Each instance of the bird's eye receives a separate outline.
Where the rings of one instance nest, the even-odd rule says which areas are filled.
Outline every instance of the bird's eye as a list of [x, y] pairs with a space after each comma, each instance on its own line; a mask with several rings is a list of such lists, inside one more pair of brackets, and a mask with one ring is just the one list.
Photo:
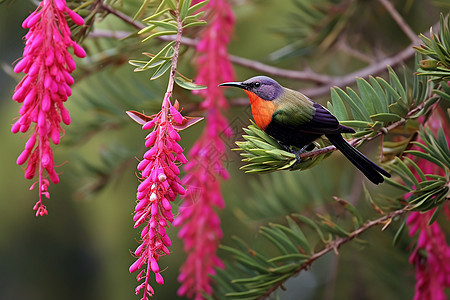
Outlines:
[[255, 82], [254, 85], [255, 88], [259, 88], [261, 85], [261, 83], [259, 82]]

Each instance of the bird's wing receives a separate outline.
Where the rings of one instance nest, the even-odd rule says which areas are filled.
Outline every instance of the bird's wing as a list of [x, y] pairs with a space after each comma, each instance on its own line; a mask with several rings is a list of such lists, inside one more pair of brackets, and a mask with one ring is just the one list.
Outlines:
[[312, 101], [302, 94], [295, 91], [288, 91], [283, 96], [283, 101], [279, 104], [272, 117], [275, 122], [294, 129], [305, 132], [321, 134], [328, 133], [334, 133], [338, 131], [339, 125], [338, 121], [329, 111], [319, 104]]

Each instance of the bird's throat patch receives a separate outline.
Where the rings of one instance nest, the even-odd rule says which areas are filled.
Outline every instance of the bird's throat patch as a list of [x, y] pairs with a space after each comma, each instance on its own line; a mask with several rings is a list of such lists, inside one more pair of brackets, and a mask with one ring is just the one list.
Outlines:
[[272, 101], [264, 100], [259, 97], [255, 94], [249, 91], [244, 90], [250, 100], [253, 118], [254, 118], [256, 124], [260, 129], [265, 130], [266, 128], [272, 120], [272, 116], [276, 108], [274, 103]]

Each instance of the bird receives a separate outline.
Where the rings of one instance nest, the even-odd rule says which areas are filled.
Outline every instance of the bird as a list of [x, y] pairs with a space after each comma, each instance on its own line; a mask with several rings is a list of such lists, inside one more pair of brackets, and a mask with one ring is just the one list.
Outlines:
[[[381, 184], [384, 180], [383, 176], [392, 177], [389, 173], [369, 159], [345, 140], [341, 134], [346, 133], [355, 133], [354, 129], [340, 124], [336, 117], [328, 110], [298, 91], [281, 86], [276, 80], [266, 76], [256, 76], [242, 82], [225, 82], [218, 85], [224, 87], [236, 87], [244, 90], [250, 100], [252, 115], [257, 126], [266, 133], [278, 141], [283, 148], [296, 154], [298, 161], [302, 152], [311, 148], [311, 143], [323, 135], [357, 168], [374, 184]], [[291, 145], [299, 149], [300, 150], [292, 150]]]

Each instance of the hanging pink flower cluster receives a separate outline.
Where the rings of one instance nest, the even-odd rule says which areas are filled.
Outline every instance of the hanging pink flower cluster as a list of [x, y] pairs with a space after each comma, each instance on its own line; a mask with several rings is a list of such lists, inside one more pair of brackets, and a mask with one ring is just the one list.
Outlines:
[[444, 291], [446, 287], [450, 287], [450, 247], [446, 241], [445, 236], [437, 222], [430, 225], [428, 223], [434, 211], [434, 210], [423, 214], [419, 212], [413, 212], [408, 216], [407, 223], [410, 228], [410, 237], [418, 232], [418, 239], [416, 247], [410, 257], [409, 262], [416, 267], [416, 283], [414, 300], [443, 300], [447, 299]]
[[176, 161], [182, 164], [187, 162], [182, 149], [178, 143], [180, 136], [175, 128], [185, 120], [176, 107], [170, 104], [168, 92], [163, 102], [163, 109], [143, 126], [143, 130], [154, 129], [146, 138], [145, 146], [150, 149], [145, 153], [143, 159], [136, 168], [141, 172], [142, 181], [138, 187], [137, 196], [138, 203], [135, 208], [135, 214], [133, 220], [135, 221], [134, 228], [144, 225], [141, 234], [141, 243], [133, 254], [138, 258], [129, 268], [130, 273], [142, 269], [137, 276], [138, 281], [145, 280], [135, 289], [136, 295], [144, 288], [143, 300], [155, 292], [149, 283], [151, 272], [155, 274], [156, 281], [159, 285], [164, 283], [158, 263], [159, 258], [163, 255], [169, 255], [170, 239], [166, 233], [166, 229], [174, 219], [171, 210], [171, 204], [178, 194], [184, 195], [185, 191], [178, 176], [180, 171]]
[[222, 91], [216, 86], [221, 82], [233, 80], [234, 72], [228, 57], [227, 48], [234, 24], [234, 17], [230, 6], [226, 0], [211, 0], [205, 8], [212, 13], [208, 26], [202, 35], [197, 49], [201, 54], [197, 61], [199, 71], [196, 81], [209, 87], [199, 92], [205, 99], [201, 106], [207, 110], [206, 129], [189, 153], [189, 160], [184, 169], [187, 173], [183, 180], [184, 185], [188, 187], [183, 204], [180, 208], [180, 214], [174, 222], [174, 226], [182, 226], [178, 236], [184, 240], [184, 249], [188, 254], [187, 260], [181, 268], [178, 280], [181, 284], [177, 295], [198, 299], [203, 299], [202, 293], [212, 294], [210, 275], [215, 274], [215, 267], [223, 267], [223, 264], [216, 254], [219, 243], [222, 237], [219, 218], [214, 208], [224, 208], [224, 203], [220, 188], [219, 178], [228, 179], [229, 175], [223, 164], [226, 148], [223, 138], [232, 135], [227, 121], [221, 112], [228, 106]]
[[[72, 47], [75, 55], [79, 57], [85, 57], [86, 53], [76, 42], [71, 39], [71, 33], [65, 17], [69, 16], [76, 25], [83, 25], [84, 21], [79, 15], [68, 8], [65, 0], [43, 0], [35, 10], [22, 24], [23, 28], [29, 28], [29, 32], [25, 35], [26, 43], [22, 58], [13, 69], [17, 73], [23, 72], [27, 73], [16, 88], [12, 98], [23, 106], [19, 110], [20, 116], [11, 128], [12, 133], [27, 132], [32, 126], [32, 133], [25, 145], [24, 149], [17, 159], [17, 164], [21, 165], [28, 161], [25, 171], [25, 179], [33, 179], [38, 172], [39, 199], [33, 209], [36, 211], [36, 217], [48, 214], [46, 207], [43, 203], [42, 195], [49, 199], [48, 185], [50, 181], [44, 177], [44, 169], [52, 183], [56, 184], [60, 181], [56, 172], [50, 140], [56, 145], [60, 143], [60, 137], [63, 132], [60, 123], [70, 124], [70, 118], [69, 113], [63, 104], [71, 94], [71, 85], [75, 82], [70, 74], [77, 67], [67, 48]], [[35, 183], [29, 189], [34, 189]]]
[[[417, 212], [410, 213], [407, 219], [407, 224], [410, 228], [409, 234], [411, 237], [418, 233], [418, 240], [416, 246], [409, 259], [410, 264], [414, 265], [416, 269], [416, 283], [414, 300], [443, 300], [447, 299], [444, 290], [450, 286], [450, 247], [446, 241], [445, 236], [437, 222], [430, 225], [428, 223], [435, 209], [425, 213]], [[446, 119], [441, 117], [442, 111], [436, 111], [427, 123], [435, 133], [438, 128], [443, 128], [448, 139], [450, 136], [448, 130], [448, 124], [442, 123]], [[426, 160], [422, 159], [417, 164], [425, 174], [430, 174], [443, 175], [444, 171], [434, 164]], [[444, 211], [449, 219], [450, 217], [450, 206], [444, 203]]]

